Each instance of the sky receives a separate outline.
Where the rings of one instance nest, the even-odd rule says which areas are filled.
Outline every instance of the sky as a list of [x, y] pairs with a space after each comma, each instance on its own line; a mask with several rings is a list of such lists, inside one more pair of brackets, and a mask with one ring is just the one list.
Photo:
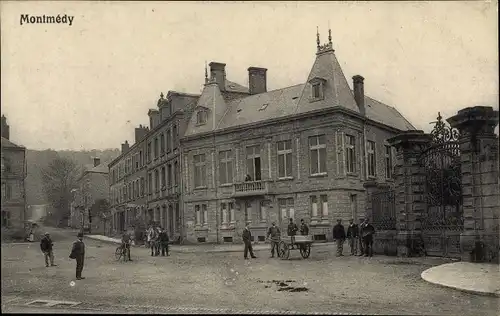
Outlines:
[[[305, 82], [315, 59], [317, 26], [323, 43], [327, 42], [328, 28], [332, 29], [332, 40], [336, 55], [350, 84], [352, 75], [361, 74], [365, 79], [365, 94], [395, 107], [419, 129], [429, 132], [439, 110], [445, 119], [465, 107], [480, 105], [491, 106], [498, 110], [499, 101], [498, 54], [498, 5], [497, 1], [457, 2], [168, 2], [17, 2], [1, 1], [0, 5], [1, 19], [1, 111], [9, 120], [11, 140], [32, 149], [72, 150], [117, 148], [126, 140], [133, 144], [134, 126], [148, 123], [147, 110], [154, 107], [161, 92], [165, 94], [170, 90], [199, 93], [204, 82], [204, 61], [225, 62], [228, 80], [247, 85], [248, 81], [247, 67], [255, 66], [268, 68], [268, 91]], [[20, 24], [20, 15], [74, 15], [73, 24]]]

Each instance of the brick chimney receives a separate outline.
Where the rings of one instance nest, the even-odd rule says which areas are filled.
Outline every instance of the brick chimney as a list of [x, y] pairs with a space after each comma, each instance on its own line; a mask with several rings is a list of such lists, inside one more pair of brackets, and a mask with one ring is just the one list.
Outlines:
[[249, 81], [249, 90], [250, 94], [257, 94], [267, 92], [267, 75], [266, 77], [267, 69], [265, 68], [253, 67], [249, 67], [248, 69]]
[[3, 115], [2, 114], [1, 121], [1, 136], [7, 139], [10, 139], [10, 128], [8, 124], [7, 125], [7, 120], [5, 116]]
[[137, 143], [141, 141], [145, 137], [148, 132], [148, 130], [146, 126], [139, 125], [139, 127], [136, 127], [135, 130], [135, 143]]
[[361, 75], [356, 75], [352, 77], [353, 81], [353, 91], [354, 97], [359, 109], [361, 115], [365, 116], [365, 105], [364, 84], [364, 79]]
[[101, 164], [100, 158], [96, 157], [93, 158], [93, 163], [94, 167], [96, 167]]
[[128, 151], [130, 147], [128, 141], [125, 141], [125, 143], [122, 143], [121, 146], [121, 153], [123, 154], [127, 152], [128, 152]]
[[225, 69], [226, 64], [217, 62], [212, 62], [209, 64], [210, 68], [210, 74], [211, 78], [215, 78], [220, 90], [225, 91], [226, 74]]
[[160, 113], [158, 110], [154, 109], [150, 109], [148, 112], [148, 114], [150, 121], [150, 128], [151, 130], [155, 128], [159, 123], [160, 119]]

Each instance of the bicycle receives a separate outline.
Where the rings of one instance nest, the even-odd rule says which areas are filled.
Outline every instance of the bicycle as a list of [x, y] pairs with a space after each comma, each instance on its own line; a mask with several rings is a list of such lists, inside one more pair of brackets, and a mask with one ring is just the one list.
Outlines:
[[127, 251], [123, 244], [119, 246], [118, 246], [115, 251], [115, 255], [116, 261], [119, 261], [122, 257], [124, 261], [125, 260], [126, 260]]

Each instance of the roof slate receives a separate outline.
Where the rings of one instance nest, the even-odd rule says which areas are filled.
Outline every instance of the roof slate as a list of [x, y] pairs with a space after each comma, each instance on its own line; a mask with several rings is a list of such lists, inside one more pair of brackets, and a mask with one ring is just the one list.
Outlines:
[[[206, 84], [201, 95], [197, 101], [196, 107], [204, 107], [207, 112], [207, 119], [205, 124], [197, 124], [197, 119], [196, 110], [193, 114], [188, 124], [185, 134], [186, 136], [200, 133], [212, 131], [217, 124], [222, 118], [226, 110], [227, 106], [216, 82], [213, 81]], [[215, 108], [215, 116], [213, 111]], [[215, 117], [215, 124], [214, 121], [214, 115]]]
[[[223, 100], [227, 92], [235, 92], [248, 93], [248, 88], [226, 80], [226, 92], [221, 92], [218, 85], [212, 83], [206, 84], [196, 106], [207, 107], [207, 123], [203, 125], [196, 125], [196, 111], [194, 112], [185, 134], [186, 136], [213, 131], [213, 111], [215, 107], [215, 129], [219, 130], [290, 115], [310, 112], [316, 110], [333, 107], [342, 107], [358, 113], [360, 112], [352, 91], [331, 46], [326, 46], [317, 54], [306, 83], [300, 84], [255, 95], [242, 95], [236, 98], [226, 98], [227, 102]], [[415, 130], [414, 126], [407, 120], [395, 108], [369, 97], [365, 96], [366, 117], [376, 122], [401, 130]], [[312, 102], [310, 101], [311, 93], [311, 80], [318, 80], [324, 82], [323, 99]]]
[[249, 93], [249, 88], [241, 85], [237, 83], [230, 81], [226, 79], [225, 84], [226, 91], [230, 92]]
[[18, 145], [3, 137], [1, 137], [1, 147], [4, 148], [15, 148], [22, 149], [25, 147], [23, 146]]
[[325, 108], [337, 106], [340, 106], [359, 113], [359, 109], [338, 61], [334, 53], [333, 48], [322, 53], [318, 54], [308, 77], [307, 82], [311, 82], [309, 81], [314, 78], [319, 78], [324, 80], [323, 99], [318, 101], [310, 102], [311, 92], [311, 85], [307, 83], [298, 106], [297, 113], [302, 113]]
[[365, 114], [368, 118], [380, 123], [402, 130], [416, 130], [416, 128], [395, 108], [376, 100], [365, 95]]
[[301, 94], [305, 84], [298, 85], [254, 95], [234, 100], [229, 103], [227, 112], [217, 128], [222, 129], [234, 126], [242, 125], [265, 120], [272, 118], [280, 117], [294, 114]]

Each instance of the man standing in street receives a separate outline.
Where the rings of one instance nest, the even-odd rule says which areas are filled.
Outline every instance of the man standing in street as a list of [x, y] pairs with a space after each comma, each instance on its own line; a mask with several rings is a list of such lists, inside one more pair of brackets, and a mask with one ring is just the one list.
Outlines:
[[307, 236], [308, 234], [309, 236], [309, 228], [306, 223], [305, 225], [304, 219], [301, 219], [301, 225], [300, 229], [301, 235]]
[[128, 261], [132, 261], [131, 256], [131, 240], [132, 238], [130, 234], [127, 230], [125, 230], [123, 231], [122, 240], [122, 247], [124, 248], [125, 252], [125, 257], [126, 261], [128, 256]]
[[343, 256], [343, 245], [345, 241], [346, 237], [346, 235], [344, 227], [341, 223], [341, 219], [338, 219], [336, 224], [333, 229], [333, 238], [336, 243], [337, 247], [337, 256]]
[[41, 240], [40, 245], [41, 250], [44, 254], [46, 267], [49, 267], [49, 259], [50, 261], [50, 266], [57, 266], [54, 263], [53, 247], [53, 243], [48, 232], [46, 232]]
[[357, 255], [362, 256], [364, 255], [364, 248], [362, 236], [362, 228], [364, 224], [364, 220], [362, 219], [359, 220], [358, 231], [358, 236], [359, 254]]
[[365, 256], [367, 256], [372, 257], [373, 253], [373, 236], [375, 233], [375, 228], [369, 222], [368, 218], [365, 218], [364, 222], [361, 229], [361, 233], [363, 241]]
[[350, 224], [347, 231], [347, 239], [348, 237], [351, 253], [351, 255], [356, 255], [357, 253], [358, 244], [359, 236], [359, 228], [357, 224], [355, 224], [353, 219], [350, 219]]
[[81, 277], [84, 264], [85, 250], [85, 245], [83, 242], [83, 233], [79, 232], [77, 236], [79, 238], [73, 243], [73, 247], [71, 253], [69, 257], [72, 259], [76, 259], [76, 280], [81, 280], [86, 278], [82, 277], [82, 275]]
[[271, 227], [268, 230], [268, 238], [270, 238], [271, 244], [271, 258], [275, 257], [274, 256], [275, 250], [279, 258], [279, 250], [278, 246], [280, 239], [281, 233], [279, 228], [277, 227], [275, 222], [273, 222]]
[[165, 256], [165, 252], [167, 257], [168, 255], [169, 257], [169, 237], [166, 230], [167, 229], [161, 228], [161, 232], [159, 237], [161, 250], [161, 256]]
[[297, 225], [293, 222], [293, 218], [290, 218], [287, 231], [288, 236], [291, 236], [292, 249], [293, 249], [293, 245], [295, 241], [295, 236], [298, 230], [298, 229]]
[[253, 248], [251, 242], [251, 232], [250, 232], [248, 224], [247, 224], [243, 232], [242, 237], [244, 244], [244, 258], [247, 259], [248, 259], [248, 252], [250, 252], [251, 258], [256, 258], [256, 257], [253, 252]]

